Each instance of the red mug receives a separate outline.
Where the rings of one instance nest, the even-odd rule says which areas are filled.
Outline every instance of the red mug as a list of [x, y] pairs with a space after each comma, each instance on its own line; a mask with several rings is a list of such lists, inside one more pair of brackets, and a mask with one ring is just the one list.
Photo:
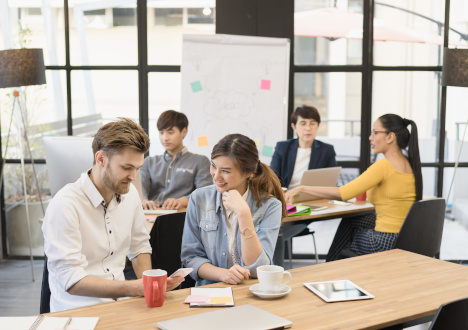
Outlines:
[[163, 270], [159, 269], [154, 269], [150, 270], [143, 271], [143, 277], [144, 293], [146, 302], [148, 307], [161, 307], [164, 302], [166, 294], [167, 282], [167, 272]]
[[361, 194], [356, 197], [356, 201], [366, 201], [367, 197], [366, 196], [366, 192], [365, 192]]

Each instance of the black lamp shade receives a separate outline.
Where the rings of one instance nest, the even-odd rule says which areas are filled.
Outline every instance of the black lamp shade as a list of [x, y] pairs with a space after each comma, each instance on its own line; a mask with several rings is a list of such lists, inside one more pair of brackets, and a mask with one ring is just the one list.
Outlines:
[[22, 49], [12, 49], [0, 51], [0, 88], [16, 87], [32, 85], [46, 84], [43, 50], [41, 49], [28, 49], [24, 48]]
[[442, 71], [442, 79], [441, 86], [449, 86], [468, 87], [468, 49], [454, 49], [444, 48], [444, 55]]

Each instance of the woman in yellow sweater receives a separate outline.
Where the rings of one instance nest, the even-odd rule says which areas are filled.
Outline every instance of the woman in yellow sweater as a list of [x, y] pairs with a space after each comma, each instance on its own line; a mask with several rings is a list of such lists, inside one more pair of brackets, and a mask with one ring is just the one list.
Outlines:
[[[327, 257], [327, 261], [337, 260], [342, 249], [350, 249], [360, 255], [378, 252], [392, 249], [404, 220], [412, 204], [422, 198], [422, 182], [421, 165], [419, 152], [417, 128], [414, 121], [402, 118], [395, 114], [387, 114], [380, 117], [374, 122], [372, 133], [369, 138], [372, 150], [376, 154], [381, 153], [386, 157], [373, 164], [356, 179], [341, 187], [318, 187], [300, 186], [286, 193], [286, 202], [291, 202], [294, 196], [302, 191], [320, 198], [347, 200], [353, 198], [362, 193], [367, 192], [368, 199], [375, 207], [376, 215], [343, 219], [338, 229]], [[407, 157], [403, 151], [408, 147]], [[411, 134], [408, 129], [407, 125], [411, 125]]]

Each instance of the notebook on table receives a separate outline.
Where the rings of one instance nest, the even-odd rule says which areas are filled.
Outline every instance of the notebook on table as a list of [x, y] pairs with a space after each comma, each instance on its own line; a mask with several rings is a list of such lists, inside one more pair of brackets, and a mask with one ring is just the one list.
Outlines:
[[[292, 326], [292, 322], [288, 320], [266, 311], [252, 305], [247, 304], [240, 306], [218, 310], [206, 313], [193, 315], [159, 322], [157, 324], [158, 328], [165, 330], [216, 330], [220, 329], [227, 330], [251, 330], [284, 329]], [[231, 322], [227, 320], [236, 320]]]
[[[313, 186], [332, 187], [336, 187], [341, 170], [341, 167], [328, 167], [330, 168], [325, 168], [309, 170], [305, 171], [302, 177], [300, 185], [303, 186]], [[294, 197], [293, 204], [299, 203], [305, 201], [309, 201], [315, 199], [312, 195], [305, 193], [300, 193]]]

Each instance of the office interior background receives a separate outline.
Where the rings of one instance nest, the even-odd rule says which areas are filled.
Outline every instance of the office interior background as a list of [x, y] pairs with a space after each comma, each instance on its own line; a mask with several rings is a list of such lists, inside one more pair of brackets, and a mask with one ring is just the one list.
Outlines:
[[[48, 178], [42, 141], [44, 135], [92, 136], [99, 126], [121, 116], [130, 117], [140, 122], [152, 140], [150, 155], [164, 152], [158, 141], [156, 121], [160, 113], [168, 109], [180, 110], [182, 35], [219, 33], [287, 38], [291, 40], [289, 104], [289, 115], [297, 105], [310, 104], [319, 108], [322, 120], [317, 138], [334, 145], [345, 180], [355, 177], [375, 160], [368, 141], [373, 121], [384, 113], [396, 113], [418, 123], [425, 196], [447, 197], [455, 162], [468, 115], [468, 88], [440, 86], [444, 47], [468, 48], [468, 2], [464, 0], [249, 0], [41, 0], [0, 0], [0, 49], [21, 48], [44, 48], [47, 84], [21, 88], [21, 101], [26, 105], [28, 134], [34, 147], [33, 154], [39, 179], [40, 191], [33, 184], [30, 158], [26, 156], [28, 197], [32, 205], [38, 204], [38, 193], [42, 195], [47, 205]], [[1, 198], [1, 234], [0, 257], [28, 256], [30, 251], [25, 240], [23, 245], [15, 243], [26, 235], [22, 205], [24, 200], [20, 163], [19, 135], [14, 135], [8, 148]], [[468, 221], [468, 191], [464, 187], [468, 182], [468, 144], [462, 151], [448, 206], [457, 221]], [[12, 105], [11, 89], [0, 89], [1, 131], [2, 136], [0, 148], [3, 157]], [[42, 256], [42, 234], [37, 219], [43, 216], [39, 210], [31, 214], [34, 255]], [[292, 137], [294, 132], [288, 127], [288, 136], [278, 136], [278, 140]], [[344, 26], [350, 26], [350, 30], [343, 32]]]

